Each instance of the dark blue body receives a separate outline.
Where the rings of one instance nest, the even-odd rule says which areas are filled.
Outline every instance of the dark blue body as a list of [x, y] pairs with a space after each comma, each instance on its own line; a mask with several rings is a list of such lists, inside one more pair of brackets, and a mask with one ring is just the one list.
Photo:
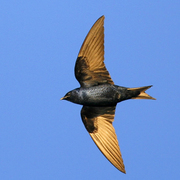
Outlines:
[[[129, 90], [127, 90], [127, 88], [115, 85], [107, 84], [103, 84], [101, 85], [89, 87], [81, 87], [73, 90], [69, 92], [71, 95], [67, 100], [72, 102], [78, 104], [89, 106], [113, 106], [117, 104], [119, 102], [128, 99], [129, 99], [134, 95], [129, 95], [131, 94]], [[67, 95], [68, 97], [68, 92]]]

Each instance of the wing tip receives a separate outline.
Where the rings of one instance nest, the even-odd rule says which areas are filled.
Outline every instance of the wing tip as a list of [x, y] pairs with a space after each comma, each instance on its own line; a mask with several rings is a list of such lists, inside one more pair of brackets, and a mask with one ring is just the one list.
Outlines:
[[122, 173], [126, 174], [126, 171], [124, 166], [123, 168], [119, 169]]
[[99, 19], [100, 19], [102, 18], [104, 21], [105, 17], [103, 14]]

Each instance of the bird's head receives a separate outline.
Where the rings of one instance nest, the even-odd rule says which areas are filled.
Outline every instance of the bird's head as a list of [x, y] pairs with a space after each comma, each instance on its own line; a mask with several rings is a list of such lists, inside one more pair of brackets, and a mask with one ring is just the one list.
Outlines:
[[79, 93], [77, 92], [79, 92], [79, 88], [78, 88], [76, 89], [75, 89], [71, 91], [68, 92], [65, 96], [60, 99], [61, 100], [66, 100], [71, 102], [78, 103], [79, 99], [78, 101], [79, 97]]
[[71, 91], [67, 93], [66, 94], [66, 95], [59, 100], [70, 100], [71, 98], [72, 92]]

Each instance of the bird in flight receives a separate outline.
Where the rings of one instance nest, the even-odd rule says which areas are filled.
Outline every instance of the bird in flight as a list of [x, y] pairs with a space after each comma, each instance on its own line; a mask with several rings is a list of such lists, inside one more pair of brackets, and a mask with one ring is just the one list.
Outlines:
[[110, 75], [105, 66], [104, 61], [104, 21], [105, 17], [101, 16], [94, 24], [87, 35], [82, 45], [77, 58], [75, 66], [75, 76], [79, 83], [81, 87], [68, 92], [61, 100], [66, 100], [78, 104], [83, 105], [81, 112], [81, 117], [83, 122], [86, 129], [97, 146], [107, 159], [119, 170], [124, 173], [126, 173], [115, 130], [112, 124], [114, 120], [116, 104], [120, 102], [129, 99], [155, 99], [144, 92], [152, 86], [147, 86], [136, 88], [130, 88], [114, 85], [114, 83], [110, 76]]

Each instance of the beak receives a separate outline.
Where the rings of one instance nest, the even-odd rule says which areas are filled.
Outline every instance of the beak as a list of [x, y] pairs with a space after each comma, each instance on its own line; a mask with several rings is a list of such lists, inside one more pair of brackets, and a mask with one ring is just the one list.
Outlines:
[[63, 97], [59, 100], [63, 100], [65, 98]]

